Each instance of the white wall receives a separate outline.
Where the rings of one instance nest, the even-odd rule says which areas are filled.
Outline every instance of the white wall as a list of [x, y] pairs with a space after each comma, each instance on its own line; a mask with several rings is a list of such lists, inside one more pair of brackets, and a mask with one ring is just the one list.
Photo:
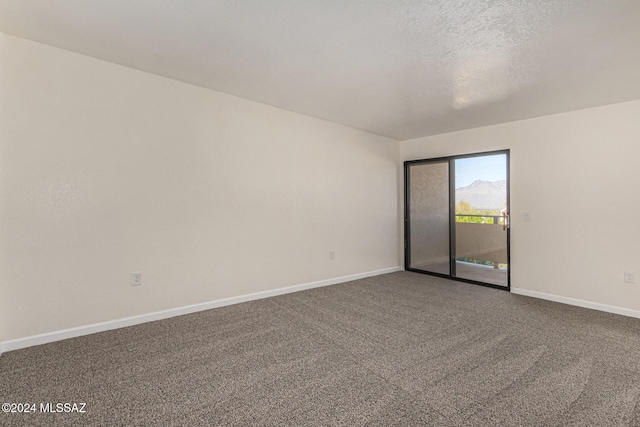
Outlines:
[[[397, 144], [388, 139], [31, 42], [0, 34], [0, 342], [8, 340], [176, 307], [396, 266], [401, 258], [402, 179]], [[640, 311], [640, 284], [623, 284], [622, 273], [626, 268], [640, 273], [640, 222], [635, 220], [639, 211], [640, 159], [640, 101], [619, 104], [408, 141], [399, 143], [400, 161], [511, 148], [512, 205], [512, 287]], [[143, 286], [128, 286], [130, 271], [143, 271]], [[522, 212], [532, 212], [532, 223], [522, 223]], [[336, 250], [336, 261], [328, 260], [328, 251]]]
[[[623, 270], [628, 269], [640, 273], [640, 198], [637, 193], [640, 186], [640, 101], [629, 102], [407, 141], [399, 143], [401, 161], [511, 148], [512, 266], [512, 287], [521, 289], [640, 311], [640, 276], [635, 284], [623, 283]], [[524, 224], [522, 217], [524, 211], [531, 212], [532, 221]]]
[[[207, 301], [397, 266], [398, 261], [397, 144], [392, 140], [5, 35], [0, 35], [0, 313], [0, 342], [58, 330]], [[129, 272], [143, 271], [143, 286], [129, 287]], [[328, 252], [334, 250], [337, 258], [330, 262]]]

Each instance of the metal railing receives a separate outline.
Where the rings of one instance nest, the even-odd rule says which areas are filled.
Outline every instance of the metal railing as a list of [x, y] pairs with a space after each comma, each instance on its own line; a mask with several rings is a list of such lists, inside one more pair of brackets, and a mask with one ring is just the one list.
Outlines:
[[[456, 214], [456, 222], [466, 222], [484, 224], [502, 224], [502, 220], [506, 217], [499, 215], [490, 215], [468, 214]], [[482, 218], [486, 218], [479, 222], [475, 221], [459, 221], [458, 218], [460, 217], [467, 217]]]

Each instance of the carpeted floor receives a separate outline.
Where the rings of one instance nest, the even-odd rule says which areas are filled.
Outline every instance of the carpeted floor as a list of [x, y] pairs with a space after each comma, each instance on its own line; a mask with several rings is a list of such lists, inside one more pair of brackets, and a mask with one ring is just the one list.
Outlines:
[[[222, 308], [7, 353], [0, 357], [0, 401], [5, 402], [36, 402], [39, 411], [32, 414], [0, 413], [0, 425], [102, 425], [106, 426], [201, 425], [284, 425], [477, 426], [640, 426], [640, 320], [514, 295], [506, 292], [413, 273], [401, 272]], [[86, 402], [86, 413], [39, 413], [40, 402]]]

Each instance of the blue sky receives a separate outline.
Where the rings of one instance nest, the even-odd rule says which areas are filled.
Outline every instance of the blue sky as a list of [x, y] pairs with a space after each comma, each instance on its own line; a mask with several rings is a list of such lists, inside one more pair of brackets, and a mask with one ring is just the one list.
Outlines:
[[455, 160], [455, 171], [456, 175], [455, 188], [466, 187], [476, 180], [493, 181], [506, 180], [506, 154], [495, 155], [466, 158]]

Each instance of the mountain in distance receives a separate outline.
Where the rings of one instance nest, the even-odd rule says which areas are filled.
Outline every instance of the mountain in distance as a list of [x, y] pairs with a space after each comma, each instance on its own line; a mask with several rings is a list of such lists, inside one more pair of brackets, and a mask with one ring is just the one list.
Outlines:
[[463, 200], [472, 206], [478, 209], [495, 209], [500, 210], [506, 206], [506, 180], [501, 180], [492, 182], [480, 180], [476, 180], [471, 184], [465, 187], [455, 189], [455, 200], [456, 204]]

